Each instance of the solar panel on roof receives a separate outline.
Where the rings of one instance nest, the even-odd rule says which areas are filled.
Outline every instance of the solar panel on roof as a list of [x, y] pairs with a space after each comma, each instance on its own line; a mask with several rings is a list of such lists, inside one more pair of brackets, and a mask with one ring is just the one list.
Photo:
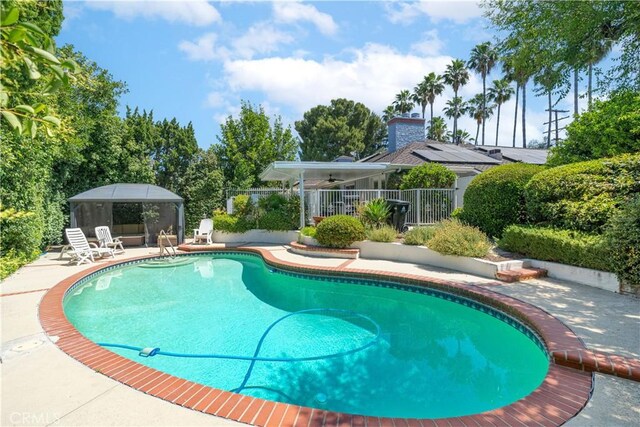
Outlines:
[[487, 164], [499, 164], [502, 162], [485, 155], [462, 148], [457, 147], [452, 149], [448, 147], [445, 149], [438, 151], [442, 146], [438, 146], [438, 150], [414, 150], [414, 153], [423, 158], [430, 161], [448, 163], [464, 163]]

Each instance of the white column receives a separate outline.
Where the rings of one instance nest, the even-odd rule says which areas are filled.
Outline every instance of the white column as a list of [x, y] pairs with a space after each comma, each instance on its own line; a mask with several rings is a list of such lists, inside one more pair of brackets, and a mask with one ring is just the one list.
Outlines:
[[306, 226], [305, 213], [305, 209], [304, 186], [304, 171], [300, 172], [299, 180], [299, 184], [300, 206], [300, 227], [301, 229]]

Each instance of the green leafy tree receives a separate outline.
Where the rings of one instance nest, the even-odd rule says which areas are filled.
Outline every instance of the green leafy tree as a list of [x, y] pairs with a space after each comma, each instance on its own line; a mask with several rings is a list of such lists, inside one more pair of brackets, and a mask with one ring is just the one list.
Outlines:
[[[61, 122], [52, 107], [47, 102], [46, 97], [60, 88], [69, 84], [70, 77], [76, 69], [76, 64], [69, 60], [60, 60], [57, 55], [55, 44], [52, 37], [59, 29], [57, 22], [61, 17], [61, 3], [52, 1], [51, 6], [38, 2], [13, 2], [9, 1], [0, 3], [0, 50], [3, 54], [0, 58], [0, 114], [4, 123], [19, 134], [33, 138], [37, 135], [39, 127], [46, 130], [47, 135], [52, 136], [52, 129], [60, 126]], [[48, 33], [35, 23], [26, 21], [24, 17], [30, 17], [43, 23], [53, 33]], [[37, 18], [49, 15], [51, 20]]]
[[[454, 91], [454, 99], [458, 97], [458, 91], [460, 87], [466, 85], [470, 77], [464, 61], [459, 59], [454, 59], [451, 64], [447, 65], [443, 78], [444, 82], [452, 87]], [[453, 132], [455, 134], [457, 130], [457, 118], [454, 117]]]
[[190, 157], [190, 162], [183, 176], [183, 189], [180, 195], [185, 199], [185, 217], [187, 230], [197, 227], [201, 218], [205, 217], [211, 217], [215, 209], [223, 207], [223, 176], [219, 168], [214, 146], [212, 146], [207, 150], [197, 149], [196, 153]]
[[[486, 81], [487, 76], [496, 64], [498, 57], [498, 53], [494, 46], [489, 41], [475, 46], [472, 50], [467, 66], [481, 75], [483, 83], [483, 99], [486, 103], [487, 98]], [[482, 125], [482, 145], [485, 145], [485, 118], [483, 118]], [[482, 112], [486, 111], [486, 105], [483, 105]]]
[[548, 163], [552, 165], [558, 165], [614, 156], [626, 153], [640, 152], [640, 94], [636, 92], [623, 91], [613, 94], [609, 100], [595, 101], [591, 110], [582, 114], [567, 127], [567, 139], [552, 149]]
[[[452, 134], [454, 137], [458, 136], [458, 130], [456, 126], [457, 120], [465, 114], [467, 110], [467, 105], [461, 97], [456, 96], [451, 100], [447, 101], [446, 106], [444, 110], [444, 114], [449, 118], [454, 118], [454, 130]], [[459, 140], [455, 139], [451, 141], [456, 144], [459, 144]]]
[[164, 120], [155, 124], [157, 131], [157, 137], [152, 154], [154, 173], [155, 171], [156, 184], [180, 195], [185, 189], [185, 184], [184, 179], [186, 172], [198, 150], [198, 146], [193, 127], [191, 123], [183, 128], [174, 117], [172, 120]]
[[280, 117], [276, 117], [272, 125], [262, 106], [254, 106], [249, 102], [243, 100], [238, 118], [228, 117], [225, 123], [221, 125], [221, 134], [218, 138], [219, 142], [215, 151], [220, 163], [226, 186], [233, 188], [243, 189], [261, 185], [259, 174], [272, 162], [278, 160], [294, 160], [298, 144], [289, 127], [284, 128]]
[[403, 90], [397, 94], [393, 103], [396, 112], [402, 114], [411, 112], [414, 106], [414, 102], [412, 98], [411, 94], [409, 90]]
[[406, 174], [402, 178], [400, 185], [400, 190], [419, 188], [452, 188], [456, 179], [456, 174], [444, 166], [434, 163], [425, 163], [413, 168]]
[[342, 98], [332, 100], [329, 106], [319, 105], [304, 113], [303, 119], [295, 122], [295, 128], [301, 138], [300, 147], [300, 160], [330, 161], [342, 155], [350, 155], [354, 153], [356, 157], [362, 157], [372, 154], [381, 148], [387, 133], [385, 123], [380, 118], [363, 104]]
[[497, 107], [497, 112], [496, 135], [495, 145], [497, 146], [498, 144], [501, 105], [509, 100], [514, 93], [514, 89], [510, 86], [510, 82], [506, 79], [499, 80], [494, 80], [493, 85], [489, 90], [488, 95], [490, 99], [494, 101]]

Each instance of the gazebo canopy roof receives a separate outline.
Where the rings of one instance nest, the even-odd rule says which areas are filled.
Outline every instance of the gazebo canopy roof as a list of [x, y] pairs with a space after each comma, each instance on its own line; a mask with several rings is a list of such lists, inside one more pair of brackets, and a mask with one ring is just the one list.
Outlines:
[[130, 184], [118, 183], [95, 188], [76, 195], [68, 199], [69, 202], [140, 202], [149, 203], [156, 202], [160, 203], [179, 202], [183, 202], [182, 198], [174, 193], [161, 187], [149, 184]]

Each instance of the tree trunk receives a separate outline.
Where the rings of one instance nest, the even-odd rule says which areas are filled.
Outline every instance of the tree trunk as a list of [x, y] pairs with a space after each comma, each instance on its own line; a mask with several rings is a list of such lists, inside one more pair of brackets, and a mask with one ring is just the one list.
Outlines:
[[526, 139], [526, 81], [525, 81], [522, 86], [522, 132], [523, 144], [523, 148], [527, 148]]
[[588, 107], [589, 111], [591, 109], [592, 101], [592, 81], [593, 69], [593, 65], [590, 63], [588, 67]]
[[[454, 114], [453, 119], [453, 138], [452, 138], [455, 142], [455, 136], [457, 128], [457, 118]], [[457, 90], [455, 90], [454, 95], [454, 99], [457, 98]]]
[[480, 122], [477, 121], [477, 128], [475, 140], [475, 144], [477, 147], [478, 143], [478, 139], [480, 127]]
[[426, 104], [422, 104], [421, 107], [422, 105], [422, 116], [423, 120], [425, 118]]
[[574, 117], [578, 116], [578, 79], [579, 69], [576, 67], [574, 70]]
[[516, 90], [515, 109], [514, 122], [512, 148], [515, 148], [516, 140], [517, 121], [518, 115], [518, 105], [519, 99], [520, 85], [518, 81], [517, 84]]
[[482, 144], [484, 147], [485, 143], [485, 133], [486, 111], [486, 73], [483, 73], [483, 104], [482, 109], [483, 107], [482, 114], [483, 118], [482, 125]]
[[548, 95], [548, 122], [547, 145], [547, 149], [551, 148], [550, 147], [552, 123], [552, 95], [551, 90], [549, 90]]
[[502, 104], [498, 103], [497, 118], [496, 133], [496, 137], [495, 146], [498, 146], [499, 126], [500, 120], [500, 115], [501, 105]]

